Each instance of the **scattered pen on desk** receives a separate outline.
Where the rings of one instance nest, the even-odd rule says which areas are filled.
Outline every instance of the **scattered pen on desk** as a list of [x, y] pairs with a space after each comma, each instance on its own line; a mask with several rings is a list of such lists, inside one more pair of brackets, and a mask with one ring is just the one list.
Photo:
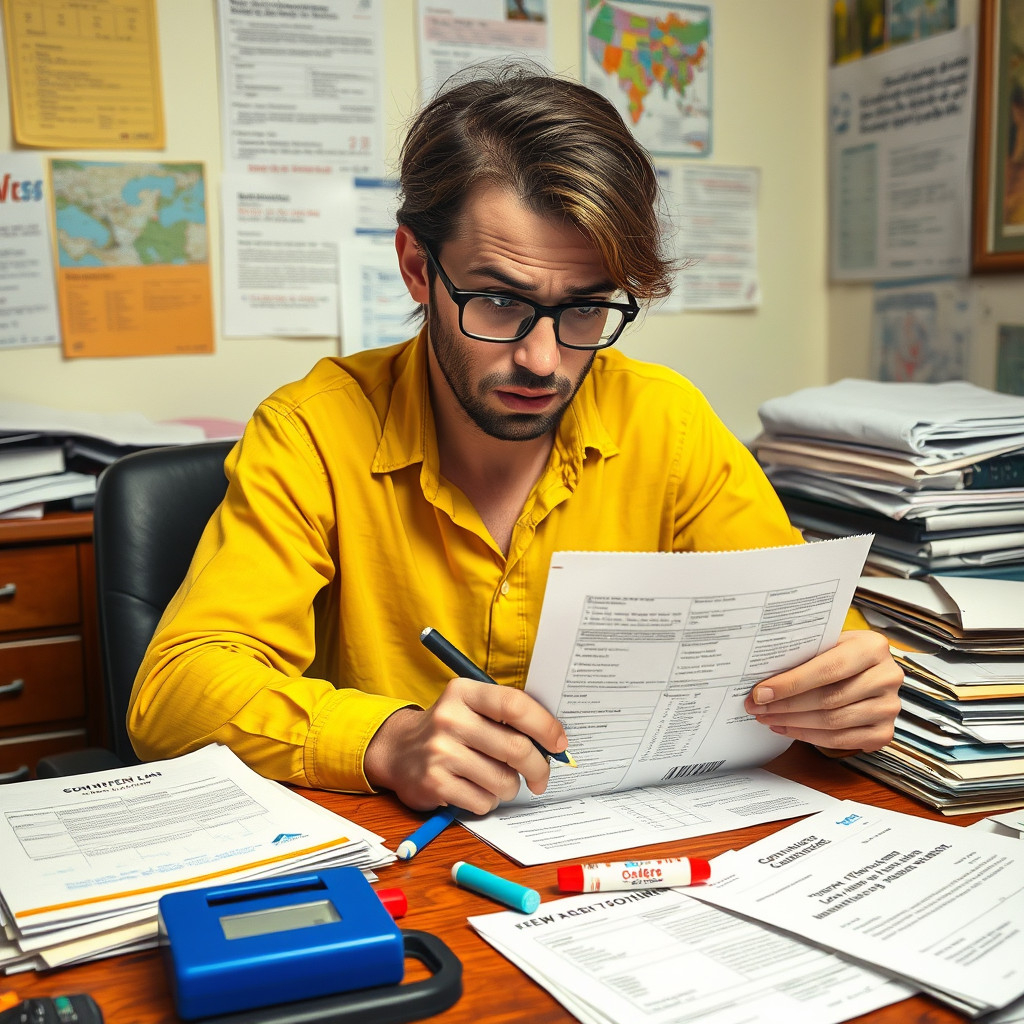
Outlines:
[[528, 914], [535, 912], [540, 904], [540, 897], [537, 891], [523, 886], [463, 861], [459, 861], [452, 866], [451, 877], [459, 886], [496, 900], [512, 908]]
[[442, 809], [429, 818], [397, 846], [397, 856], [401, 859], [406, 860], [411, 858], [453, 822], [457, 813], [457, 808], [447, 807]]
[[[459, 677], [466, 678], [498, 686], [496, 681], [468, 658], [435, 629], [427, 627], [421, 631], [420, 638], [421, 643], [444, 664]], [[558, 753], [547, 752], [536, 740], [530, 738], [534, 745], [542, 755], [573, 767], [577, 767], [577, 763], [568, 750]]]

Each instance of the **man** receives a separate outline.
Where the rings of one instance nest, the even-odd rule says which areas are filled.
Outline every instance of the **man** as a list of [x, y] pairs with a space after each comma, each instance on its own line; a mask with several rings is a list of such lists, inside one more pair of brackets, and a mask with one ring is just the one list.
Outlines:
[[[165, 614], [136, 681], [128, 723], [137, 751], [145, 758], [173, 756], [212, 741], [223, 742], [264, 775], [307, 786], [351, 790], [389, 789], [417, 810], [448, 804], [483, 813], [516, 793], [521, 775], [534, 793], [545, 789], [549, 766], [532, 741], [557, 753], [569, 743], [557, 719], [523, 692], [551, 554], [557, 550], [711, 550], [794, 544], [800, 539], [756, 464], [688, 382], [669, 369], [631, 361], [611, 346], [645, 300], [667, 293], [671, 265], [661, 256], [651, 161], [608, 102], [578, 84], [511, 70], [450, 88], [421, 111], [403, 147], [397, 252], [401, 273], [427, 324], [417, 337], [400, 346], [319, 362], [304, 380], [284, 387], [260, 406], [227, 463], [228, 495], [204, 533], [186, 580]], [[754, 687], [747, 709], [776, 732], [840, 750], [877, 749], [891, 739], [900, 675], [879, 635], [854, 629], [831, 651]], [[417, 641], [424, 626], [435, 627], [501, 683], [499, 687], [453, 678]]]

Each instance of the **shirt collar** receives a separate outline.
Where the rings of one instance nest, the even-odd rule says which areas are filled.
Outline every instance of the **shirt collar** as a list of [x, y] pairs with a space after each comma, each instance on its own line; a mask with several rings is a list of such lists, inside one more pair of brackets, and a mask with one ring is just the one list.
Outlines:
[[[427, 329], [425, 325], [395, 362], [395, 378], [390, 401], [381, 436], [371, 467], [373, 473], [389, 473], [423, 461], [434, 468], [438, 466], [435, 425], [429, 398], [427, 366]], [[597, 403], [595, 372], [599, 372], [603, 356], [598, 352], [594, 366], [563, 417], [556, 436], [555, 447], [564, 463], [581, 467], [589, 449], [601, 457], [615, 456], [620, 451], [604, 426]]]

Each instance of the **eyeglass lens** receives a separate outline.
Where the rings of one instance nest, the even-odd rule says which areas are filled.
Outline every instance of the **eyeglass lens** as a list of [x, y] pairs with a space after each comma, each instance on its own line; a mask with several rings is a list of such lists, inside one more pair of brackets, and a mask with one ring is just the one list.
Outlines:
[[[529, 305], [505, 296], [477, 296], [468, 300], [464, 305], [462, 327], [465, 332], [496, 341], [514, 340], [526, 333], [535, 317], [535, 310]], [[626, 319], [621, 311], [599, 306], [580, 306], [563, 309], [559, 315], [557, 331], [560, 340], [570, 345], [596, 346], [614, 335]]]

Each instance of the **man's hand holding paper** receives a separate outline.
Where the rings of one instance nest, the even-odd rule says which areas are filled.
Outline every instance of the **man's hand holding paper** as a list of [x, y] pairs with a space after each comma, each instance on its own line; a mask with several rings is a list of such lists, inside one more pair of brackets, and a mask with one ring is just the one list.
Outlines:
[[755, 686], [745, 701], [745, 710], [777, 734], [845, 753], [856, 750], [876, 751], [893, 738], [893, 723], [900, 706], [898, 691], [903, 674], [890, 655], [888, 643], [881, 634], [864, 630], [850, 630], [841, 633], [835, 647], [811, 658], [802, 664], [764, 680]]

